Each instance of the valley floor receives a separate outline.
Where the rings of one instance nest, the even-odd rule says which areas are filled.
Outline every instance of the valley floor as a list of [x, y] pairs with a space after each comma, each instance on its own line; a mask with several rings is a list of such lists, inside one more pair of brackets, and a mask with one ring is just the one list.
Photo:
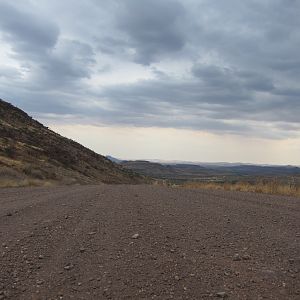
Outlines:
[[217, 298], [240, 299], [300, 299], [300, 199], [296, 198], [234, 192], [177, 189], [156, 186], [101, 185], [97, 186], [71, 186], [65, 187], [0, 189], [0, 299], [212, 299]]

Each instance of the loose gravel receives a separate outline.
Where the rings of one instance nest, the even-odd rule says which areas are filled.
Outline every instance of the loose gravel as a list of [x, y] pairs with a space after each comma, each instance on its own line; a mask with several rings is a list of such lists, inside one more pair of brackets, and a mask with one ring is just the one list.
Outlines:
[[76, 186], [49, 188], [0, 189], [0, 299], [173, 299], [300, 299], [300, 198], [294, 198], [234, 192], [190, 190], [141, 185], [100, 185], [96, 186]]

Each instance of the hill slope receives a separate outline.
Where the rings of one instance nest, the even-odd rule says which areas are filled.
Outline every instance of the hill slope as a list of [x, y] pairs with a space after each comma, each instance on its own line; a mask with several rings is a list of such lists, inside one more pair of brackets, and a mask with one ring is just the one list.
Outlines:
[[24, 185], [35, 182], [45, 183], [46, 181], [64, 183], [95, 183], [99, 182], [112, 183], [137, 183], [144, 180], [142, 177], [122, 168], [104, 157], [69, 139], [63, 137], [47, 128], [29, 116], [23, 111], [0, 99], [0, 186], [11, 185], [10, 183], [17, 185]]

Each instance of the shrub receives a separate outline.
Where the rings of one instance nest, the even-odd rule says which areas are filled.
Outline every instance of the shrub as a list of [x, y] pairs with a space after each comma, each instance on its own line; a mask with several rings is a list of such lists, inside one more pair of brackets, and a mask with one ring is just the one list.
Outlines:
[[12, 146], [7, 146], [4, 150], [4, 152], [8, 157], [13, 158], [16, 156], [16, 149]]
[[28, 165], [23, 169], [23, 171], [27, 176], [37, 179], [45, 179], [45, 177], [42, 171], [38, 169], [34, 169], [32, 166]]

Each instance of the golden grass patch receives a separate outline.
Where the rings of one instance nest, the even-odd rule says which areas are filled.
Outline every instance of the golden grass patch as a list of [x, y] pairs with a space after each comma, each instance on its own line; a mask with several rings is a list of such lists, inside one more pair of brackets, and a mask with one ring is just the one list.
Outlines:
[[0, 155], [0, 164], [1, 162], [5, 165], [10, 166], [22, 166], [23, 164], [24, 163], [18, 160], [3, 156]]
[[187, 188], [199, 189], [220, 190], [234, 191], [251, 192], [268, 194], [293, 196], [300, 197], [300, 185], [288, 184], [280, 183], [275, 180], [274, 181], [250, 183], [246, 182], [228, 183], [218, 183], [208, 182], [210, 183], [202, 182], [189, 182], [182, 185], [182, 187]]
[[51, 186], [55, 185], [55, 183], [50, 181], [46, 181], [31, 179], [14, 180], [10, 179], [1, 179], [0, 182], [0, 188], [22, 187], [35, 186], [45, 186], [43, 187]]

